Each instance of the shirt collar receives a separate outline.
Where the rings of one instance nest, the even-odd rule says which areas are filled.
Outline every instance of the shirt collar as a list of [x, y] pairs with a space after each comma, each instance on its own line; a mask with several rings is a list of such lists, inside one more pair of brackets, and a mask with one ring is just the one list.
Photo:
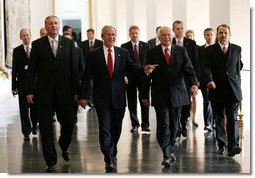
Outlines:
[[228, 43], [225, 45], [221, 44], [218, 40], [218, 43], [220, 46], [222, 50], [224, 46], [225, 47], [228, 49], [229, 43]]
[[49, 40], [50, 41], [54, 40], [54, 41], [58, 42], [59, 38], [59, 35], [57, 35], [55, 39], [54, 39], [47, 35], [47, 36]]

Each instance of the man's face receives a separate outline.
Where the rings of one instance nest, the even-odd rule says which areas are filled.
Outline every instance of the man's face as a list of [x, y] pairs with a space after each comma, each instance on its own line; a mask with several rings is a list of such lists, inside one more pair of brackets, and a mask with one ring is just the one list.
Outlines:
[[110, 47], [114, 46], [116, 38], [116, 32], [114, 28], [108, 27], [109, 28], [105, 28], [102, 35], [102, 38], [104, 42], [104, 45], [109, 48], [112, 48]]
[[93, 40], [94, 38], [94, 33], [90, 31], [88, 33], [87, 31], [87, 36], [88, 40]]
[[58, 18], [54, 17], [50, 17], [50, 19], [49, 17], [45, 23], [45, 28], [47, 32], [47, 34], [51, 37], [56, 37], [54, 36], [58, 35], [60, 27], [60, 26]]
[[183, 23], [178, 23], [174, 24], [173, 28], [173, 32], [174, 32], [176, 37], [179, 39], [183, 37], [184, 32]]
[[137, 29], [131, 29], [131, 32], [130, 30], [129, 35], [131, 39], [131, 41], [137, 43], [139, 40], [139, 35], [140, 37], [139, 30]]
[[222, 27], [222, 26], [218, 28], [217, 35], [217, 40], [223, 45], [225, 45], [229, 42], [231, 34], [230, 33], [229, 29], [226, 27]]
[[214, 42], [214, 32], [212, 31], [207, 31], [204, 33], [204, 37], [205, 39], [207, 44], [213, 44]]
[[23, 44], [28, 45], [29, 45], [31, 39], [31, 35], [29, 31], [30, 30], [24, 29], [23, 29], [20, 34], [20, 38], [23, 42]]
[[171, 46], [172, 38], [171, 29], [169, 28], [163, 27], [160, 29], [159, 38], [160, 42], [163, 46], [168, 47], [170, 44]]

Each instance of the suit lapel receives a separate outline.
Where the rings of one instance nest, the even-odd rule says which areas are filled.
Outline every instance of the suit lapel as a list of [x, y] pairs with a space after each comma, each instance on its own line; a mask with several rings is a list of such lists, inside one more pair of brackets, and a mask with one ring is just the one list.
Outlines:
[[114, 53], [115, 57], [115, 60], [114, 65], [113, 76], [115, 74], [115, 70], [116, 72], [118, 68], [121, 60], [121, 55], [119, 49], [114, 46], [115, 55]]
[[56, 58], [57, 58], [61, 55], [58, 55], [62, 52], [63, 42], [62, 38], [59, 34], [58, 44], [57, 53], [56, 54]]

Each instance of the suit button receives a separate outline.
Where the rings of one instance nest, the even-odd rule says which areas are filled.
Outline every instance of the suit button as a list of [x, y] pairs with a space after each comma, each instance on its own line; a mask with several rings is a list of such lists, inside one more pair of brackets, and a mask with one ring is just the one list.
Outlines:
[[226, 74], [228, 75], [228, 71]]

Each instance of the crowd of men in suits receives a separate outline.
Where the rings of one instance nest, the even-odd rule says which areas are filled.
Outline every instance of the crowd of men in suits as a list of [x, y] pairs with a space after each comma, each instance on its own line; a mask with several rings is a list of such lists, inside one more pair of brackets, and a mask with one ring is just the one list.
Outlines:
[[[81, 43], [80, 47], [76, 46], [72, 38], [71, 26], [63, 27], [63, 36], [59, 34], [60, 22], [57, 16], [48, 16], [45, 20], [45, 29], [41, 29], [43, 36], [31, 43], [31, 34], [29, 29], [25, 28], [20, 30], [20, 38], [24, 43], [13, 50], [12, 95], [19, 95], [21, 126], [25, 141], [29, 140], [30, 133], [37, 134], [37, 123], [39, 123], [39, 128], [42, 144], [44, 159], [48, 167], [46, 172], [54, 172], [57, 161], [57, 155], [54, 143], [52, 116], [56, 113], [57, 119], [61, 126], [61, 132], [58, 142], [62, 152], [62, 156], [65, 161], [70, 161], [69, 148], [74, 127], [77, 122], [77, 109], [80, 104], [84, 109], [87, 105], [96, 109], [98, 119], [100, 148], [104, 156], [106, 172], [116, 172], [117, 164], [117, 145], [121, 134], [122, 124], [126, 106], [126, 97], [131, 120], [131, 133], [137, 133], [140, 126], [142, 131], [150, 133], [149, 114], [149, 104], [155, 108], [157, 125], [156, 137], [163, 154], [163, 160], [161, 164], [167, 167], [176, 162], [175, 145], [181, 135], [187, 138], [187, 126], [190, 115], [191, 97], [196, 97], [199, 87], [202, 91], [204, 102], [204, 129], [211, 132], [214, 118], [216, 126], [216, 136], [219, 148], [218, 153], [223, 154], [228, 148], [228, 156], [234, 156], [242, 151], [239, 145], [239, 134], [237, 122], [237, 114], [242, 95], [240, 85], [240, 71], [242, 67], [241, 56], [241, 47], [229, 42], [231, 34], [230, 27], [224, 24], [217, 28], [216, 41], [213, 45], [213, 32], [212, 28], [205, 29], [204, 34], [206, 41], [205, 45], [198, 48], [195, 41], [183, 36], [183, 22], [178, 20], [173, 23], [172, 29], [166, 26], [156, 28], [157, 37], [146, 42], [139, 40], [140, 30], [138, 26], [132, 25], [129, 29], [130, 40], [119, 47], [115, 45], [117, 32], [115, 27], [107, 25], [102, 28], [101, 35], [102, 41], [94, 38], [94, 29], [87, 29], [88, 40]], [[140, 103], [141, 113], [141, 124], [137, 115], [137, 97]], [[227, 124], [225, 130], [224, 118], [226, 114]]]

